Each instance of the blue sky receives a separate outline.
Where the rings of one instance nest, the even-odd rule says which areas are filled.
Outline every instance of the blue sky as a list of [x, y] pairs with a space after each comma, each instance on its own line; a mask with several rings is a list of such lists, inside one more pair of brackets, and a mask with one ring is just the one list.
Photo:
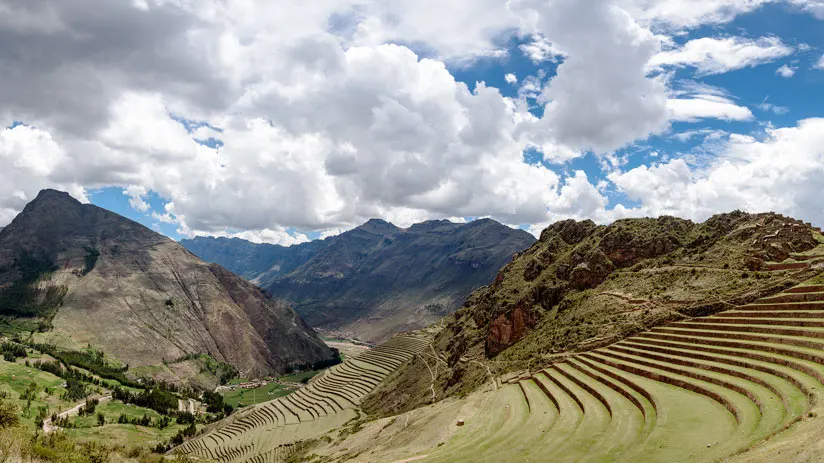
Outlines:
[[[255, 0], [222, 2], [225, 19], [208, 16], [210, 0], [199, 6], [175, 0], [157, 6], [112, 2], [99, 13], [129, 33], [114, 40], [82, 15], [81, 3], [72, 0], [53, 4], [64, 29], [14, 31], [0, 51], [18, 72], [0, 75], [7, 84], [0, 93], [5, 130], [0, 131], [0, 222], [8, 222], [41, 187], [63, 188], [77, 197], [122, 214], [175, 239], [201, 234], [239, 237], [288, 245], [337, 233], [377, 216], [404, 226], [426, 219], [468, 220], [487, 216], [537, 233], [554, 220], [591, 218], [603, 224], [619, 218], [671, 214], [697, 220], [731, 209], [776, 210], [822, 224], [824, 211], [815, 198], [824, 185], [823, 119], [824, 97], [824, 8], [814, 0], [725, 0], [699, 4], [678, 0], [632, 0], [519, 2], [454, 0], [450, 3], [345, 1], [313, 8]], [[58, 63], [73, 62], [90, 77], [70, 78]], [[95, 54], [74, 40], [84, 33], [97, 46]], [[11, 10], [25, 24], [26, 10]]]

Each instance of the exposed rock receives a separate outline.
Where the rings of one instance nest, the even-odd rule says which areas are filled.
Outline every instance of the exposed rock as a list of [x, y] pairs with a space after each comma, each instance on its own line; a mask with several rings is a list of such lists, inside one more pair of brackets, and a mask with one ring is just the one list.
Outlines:
[[596, 249], [587, 254], [586, 261], [579, 264], [574, 268], [569, 279], [569, 284], [573, 289], [580, 290], [596, 287], [606, 280], [610, 273], [614, 270], [614, 266], [604, 253]]
[[593, 221], [587, 220], [579, 222], [571, 219], [560, 221], [553, 224], [542, 232], [541, 237], [541, 241], [549, 240], [553, 235], [559, 237], [567, 244], [576, 245], [594, 232], [597, 226]]
[[533, 309], [529, 301], [524, 301], [516, 305], [514, 309], [505, 314], [501, 314], [494, 320], [489, 328], [486, 343], [486, 354], [492, 357], [521, 339], [529, 330], [535, 326], [539, 319], [538, 315]]

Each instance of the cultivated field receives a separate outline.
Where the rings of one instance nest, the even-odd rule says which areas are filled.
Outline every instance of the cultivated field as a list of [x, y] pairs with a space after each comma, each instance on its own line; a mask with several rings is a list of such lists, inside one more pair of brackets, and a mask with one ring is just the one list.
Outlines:
[[342, 425], [356, 416], [361, 399], [370, 392], [389, 374], [401, 366], [428, 345], [429, 339], [415, 336], [397, 336], [386, 343], [332, 368], [317, 377], [307, 386], [289, 395], [236, 413], [228, 422], [224, 422], [216, 429], [177, 448], [176, 451], [196, 457], [224, 462], [245, 461], [264, 463], [282, 461], [296, 451], [295, 442], [317, 436]]

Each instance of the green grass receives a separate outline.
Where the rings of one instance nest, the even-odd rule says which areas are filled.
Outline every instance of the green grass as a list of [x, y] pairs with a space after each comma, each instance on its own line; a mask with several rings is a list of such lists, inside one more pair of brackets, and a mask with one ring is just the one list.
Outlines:
[[[240, 389], [232, 391], [223, 391], [224, 402], [236, 408], [265, 402], [291, 394], [295, 390], [287, 388], [276, 383], [271, 383], [264, 386], [252, 389]], [[324, 370], [313, 370], [280, 377], [280, 381], [298, 383], [307, 381]], [[229, 385], [236, 385], [250, 380], [247, 379], [236, 378], [228, 382]]]
[[[113, 445], [126, 442], [130, 445], [150, 446], [162, 441], [167, 441], [180, 430], [187, 426], [174, 423], [163, 429], [126, 424], [118, 424], [117, 421], [121, 414], [125, 414], [128, 418], [140, 418], [147, 416], [154, 421], [160, 419], [161, 415], [153, 410], [132, 405], [128, 405], [118, 401], [111, 401], [99, 404], [96, 408], [94, 414], [86, 416], [76, 416], [71, 419], [76, 427], [64, 430], [66, 433], [82, 442], [91, 441]], [[102, 427], [98, 425], [97, 413], [102, 413], [107, 423]]]
[[19, 318], [7, 316], [2, 316], [0, 319], [0, 335], [8, 337], [24, 333], [30, 333], [37, 330], [39, 325], [39, 320], [34, 318]]
[[[0, 390], [11, 394], [8, 400], [17, 405], [21, 412], [21, 421], [24, 425], [30, 426], [33, 430], [39, 407], [48, 407], [48, 416], [53, 412], [68, 409], [75, 403], [65, 401], [60, 398], [65, 391], [62, 385], [65, 381], [58, 377], [31, 367], [27, 367], [21, 363], [12, 363], [0, 360]], [[20, 398], [33, 381], [37, 386], [36, 398], [32, 401], [30, 407], [27, 411], [27, 401]], [[51, 389], [51, 395], [45, 392], [46, 388]]]
[[71, 429], [64, 431], [70, 436], [81, 442], [87, 442], [91, 441], [95, 442], [111, 444], [126, 444], [132, 446], [151, 446], [158, 443], [167, 441], [185, 426], [175, 425], [162, 429], [125, 424], [108, 424], [102, 427]]
[[324, 370], [312, 370], [314, 371], [309, 371], [297, 373], [281, 377], [280, 380], [282, 381], [299, 383], [310, 379], [323, 371]]
[[269, 401], [290, 394], [292, 390], [287, 389], [280, 385], [275, 383], [271, 383], [265, 386], [253, 389], [240, 389], [233, 391], [227, 391], [223, 392], [224, 402], [236, 408]]

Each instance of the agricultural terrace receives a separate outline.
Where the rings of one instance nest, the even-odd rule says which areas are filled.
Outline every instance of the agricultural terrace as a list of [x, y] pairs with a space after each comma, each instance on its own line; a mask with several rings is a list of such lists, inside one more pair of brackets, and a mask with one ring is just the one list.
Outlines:
[[238, 412], [216, 429], [180, 446], [174, 450], [196, 457], [223, 462], [247, 461], [259, 463], [283, 461], [295, 452], [293, 443], [316, 436], [341, 425], [358, 415], [356, 411], [363, 397], [372, 391], [385, 377], [411, 359], [429, 344], [429, 339], [412, 335], [400, 335], [381, 345], [331, 368], [315, 378], [305, 387], [289, 395]]
[[707, 317], [686, 320], [653, 329], [604, 348], [572, 356], [541, 371], [513, 379], [503, 384], [449, 440], [417, 461], [430, 462], [529, 461], [660, 462], [713, 461], [747, 449], [774, 436], [803, 419], [820, 413], [815, 407], [824, 381], [824, 285], [810, 285], [791, 288], [783, 293]]

